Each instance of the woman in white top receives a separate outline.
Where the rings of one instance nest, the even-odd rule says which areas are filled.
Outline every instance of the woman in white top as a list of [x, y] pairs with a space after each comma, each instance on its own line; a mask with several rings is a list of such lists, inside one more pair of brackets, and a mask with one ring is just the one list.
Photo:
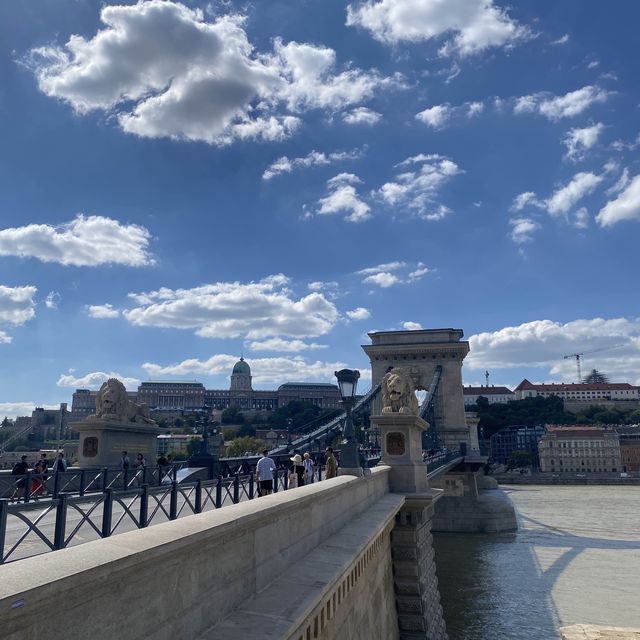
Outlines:
[[303, 460], [304, 474], [304, 479], [306, 484], [313, 482], [313, 477], [315, 466], [313, 461], [310, 456], [309, 452], [305, 452]]

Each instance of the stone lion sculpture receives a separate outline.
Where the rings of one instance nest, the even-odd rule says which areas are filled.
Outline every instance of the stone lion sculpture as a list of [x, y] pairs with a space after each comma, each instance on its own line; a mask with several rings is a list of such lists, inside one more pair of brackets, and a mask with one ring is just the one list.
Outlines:
[[390, 413], [394, 412], [414, 415], [418, 415], [419, 411], [418, 401], [415, 394], [415, 387], [412, 378], [407, 372], [397, 368], [394, 368], [383, 377], [381, 385], [382, 399], [382, 413]]
[[96, 398], [96, 413], [89, 418], [125, 422], [134, 422], [151, 424], [155, 424], [154, 420], [150, 419], [147, 404], [138, 404], [132, 401], [128, 398], [126, 390], [122, 382], [114, 377], [102, 384]]

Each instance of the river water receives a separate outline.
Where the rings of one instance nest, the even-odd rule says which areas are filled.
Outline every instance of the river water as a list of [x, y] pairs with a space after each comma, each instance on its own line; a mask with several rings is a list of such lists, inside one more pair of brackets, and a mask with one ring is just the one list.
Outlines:
[[442, 602], [450, 640], [554, 640], [560, 637], [559, 627], [578, 623], [640, 628], [640, 487], [600, 486], [521, 486], [504, 487], [517, 509], [519, 529], [515, 534], [487, 535], [459, 534], [433, 534]]

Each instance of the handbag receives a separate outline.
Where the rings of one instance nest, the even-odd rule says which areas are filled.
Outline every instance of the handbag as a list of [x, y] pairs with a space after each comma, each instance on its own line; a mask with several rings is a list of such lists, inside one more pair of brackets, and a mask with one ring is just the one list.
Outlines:
[[297, 488], [298, 486], [298, 476], [296, 472], [294, 467], [293, 471], [289, 473], [289, 481], [288, 488]]

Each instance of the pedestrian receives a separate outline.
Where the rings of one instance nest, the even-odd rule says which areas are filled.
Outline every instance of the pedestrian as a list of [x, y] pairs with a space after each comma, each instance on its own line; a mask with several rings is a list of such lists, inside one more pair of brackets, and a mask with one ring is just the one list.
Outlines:
[[67, 463], [64, 457], [64, 452], [59, 452], [57, 458], [52, 467], [53, 473], [61, 473], [67, 471]]
[[33, 478], [31, 488], [31, 493], [30, 497], [32, 497], [37, 501], [44, 493], [43, 465], [39, 460], [34, 469], [35, 475]]
[[128, 452], [126, 450], [122, 450], [122, 455], [120, 461], [120, 469], [124, 471], [128, 470], [128, 469], [130, 465], [130, 461], [128, 456]]
[[144, 480], [144, 469], [146, 466], [146, 461], [142, 453], [138, 453], [134, 465], [135, 472], [133, 485], [137, 487], [141, 480]]
[[290, 458], [292, 463], [288, 470], [288, 488], [294, 488], [304, 486], [305, 482], [304, 478], [305, 472], [305, 468], [300, 454], [296, 454]]
[[46, 453], [41, 453], [41, 458], [39, 462], [42, 468], [42, 475], [41, 473], [42, 479], [43, 493], [47, 493], [46, 483], [47, 479], [47, 473], [49, 466], [49, 461]]
[[338, 465], [335, 457], [334, 456], [332, 447], [326, 447], [325, 474], [325, 479], [330, 479], [338, 476]]
[[261, 496], [272, 494], [273, 488], [274, 473], [276, 470], [275, 462], [270, 458], [268, 449], [264, 449], [262, 452], [262, 457], [258, 462], [256, 468], [256, 476], [258, 484], [258, 488]]
[[[28, 469], [27, 455], [22, 455], [20, 462], [16, 463], [12, 469], [12, 476], [26, 476]], [[26, 477], [20, 477], [16, 483], [15, 488], [11, 496], [10, 501], [18, 500], [19, 501], [24, 494], [26, 483]]]
[[314, 462], [311, 457], [309, 452], [305, 452], [303, 459], [303, 464], [305, 472], [304, 476], [305, 484], [313, 483], [314, 472], [315, 466]]

